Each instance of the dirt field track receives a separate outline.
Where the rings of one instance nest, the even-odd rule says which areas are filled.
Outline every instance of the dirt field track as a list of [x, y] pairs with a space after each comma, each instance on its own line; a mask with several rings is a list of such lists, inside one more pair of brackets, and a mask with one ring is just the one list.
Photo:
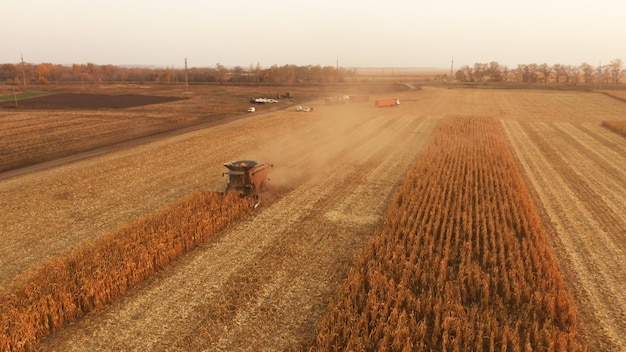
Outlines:
[[626, 120], [626, 104], [601, 94], [549, 91], [443, 89], [427, 88], [396, 94], [403, 102], [398, 108], [376, 109], [371, 103], [327, 106], [317, 100], [313, 113], [297, 113], [292, 109], [265, 113], [38, 172], [0, 181], [0, 292], [21, 272], [123, 223], [166, 205], [194, 190], [223, 189], [222, 163], [236, 159], [255, 159], [274, 163], [272, 193], [255, 213], [223, 232], [219, 237], [188, 254], [110, 306], [90, 314], [44, 341], [41, 349], [50, 351], [119, 350], [307, 350], [314, 342], [317, 325], [336, 286], [345, 278], [354, 257], [379, 224], [390, 196], [441, 119], [450, 116], [498, 116], [539, 209], [569, 287], [578, 303], [583, 338], [594, 351], [626, 351], [626, 266], [626, 159], [626, 139], [600, 126], [602, 120]]

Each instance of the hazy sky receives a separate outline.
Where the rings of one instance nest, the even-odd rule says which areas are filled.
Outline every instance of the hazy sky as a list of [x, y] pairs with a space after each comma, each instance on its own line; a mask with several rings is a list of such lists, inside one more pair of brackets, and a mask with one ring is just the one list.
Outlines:
[[496, 61], [512, 68], [519, 64], [538, 63], [579, 65], [584, 62], [594, 65], [605, 64], [616, 58], [626, 62], [626, 0], [428, 0], [389, 0], [379, 1], [357, 0], [119, 0], [7, 0], [2, 2], [0, 22], [0, 63], [19, 63], [22, 53], [26, 62], [63, 64], [84, 63], [123, 65], [132, 64], [183, 67], [186, 57], [190, 67], [236, 66], [306, 65], [335, 66], [338, 60], [341, 67], [425, 67], [448, 68], [453, 57], [455, 67], [482, 62]]

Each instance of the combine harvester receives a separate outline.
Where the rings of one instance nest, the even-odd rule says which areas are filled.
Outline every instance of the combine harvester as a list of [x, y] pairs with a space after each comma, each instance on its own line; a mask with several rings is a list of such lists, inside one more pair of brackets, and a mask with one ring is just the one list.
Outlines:
[[386, 99], [384, 100], [376, 100], [375, 102], [375, 106], [380, 107], [392, 107], [400, 105], [400, 100], [398, 99]]
[[253, 160], [239, 160], [223, 164], [229, 171], [222, 173], [222, 176], [228, 175], [228, 181], [225, 192], [238, 191], [241, 197], [252, 196], [255, 200], [255, 209], [260, 203], [260, 194], [266, 191], [269, 180], [268, 174], [269, 168], [274, 166], [271, 164], [259, 163]]

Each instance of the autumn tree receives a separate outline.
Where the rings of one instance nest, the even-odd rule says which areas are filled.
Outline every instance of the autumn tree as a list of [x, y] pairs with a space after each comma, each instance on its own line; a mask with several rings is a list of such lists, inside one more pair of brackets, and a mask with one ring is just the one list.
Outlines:
[[515, 75], [518, 81], [518, 82], [529, 83], [533, 83], [537, 82], [538, 78], [538, 64], [519, 64], [515, 71]]
[[53, 79], [54, 73], [54, 66], [50, 63], [43, 63], [38, 65], [36, 71], [37, 75], [37, 81], [40, 83], [45, 84], [49, 84], [51, 79]]
[[343, 80], [342, 79], [339, 73], [334, 66], [323, 66], [322, 69], [323, 75], [323, 79], [320, 83], [339, 83]]
[[581, 70], [580, 66], [572, 66], [574, 65], [568, 67], [568, 83], [575, 85], [577, 85], [580, 81], [581, 74]]
[[486, 68], [487, 75], [489, 76], [491, 81], [496, 82], [501, 82], [503, 79], [502, 68], [498, 62], [493, 61], [491, 62], [490, 62]]
[[565, 74], [563, 65], [557, 63], [552, 66], [552, 70], [554, 74], [554, 77], [558, 85], [561, 81], [561, 79]]
[[223, 65], [219, 63], [217, 63], [216, 66], [216, 81], [221, 83], [227, 80], [228, 78], [226, 75], [227, 71], [226, 67]]
[[307, 83], [312, 82], [314, 76], [315, 77], [319, 77], [321, 76], [321, 72], [315, 70], [314, 67], [308, 66], [298, 66], [300, 67], [295, 67], [295, 78], [297, 79], [298, 83]]
[[171, 82], [172, 78], [172, 71], [169, 67], [165, 68], [165, 69], [162, 74], [162, 81], [167, 83]]
[[458, 81], [465, 82], [473, 82], [474, 80], [474, 73], [473, 69], [469, 66], [465, 65], [460, 67], [459, 71], [457, 71], [456, 77]]
[[612, 77], [612, 73], [611, 66], [609, 65], [604, 65], [600, 67], [599, 66], [600, 80], [601, 82], [607, 84], [611, 83]]
[[0, 82], [4, 82], [7, 84], [17, 84], [19, 81], [19, 72], [17, 68], [14, 64], [4, 64], [0, 65]]
[[608, 67], [609, 75], [613, 84], [618, 84], [621, 78], [624, 74], [626, 72], [624, 69], [623, 63], [621, 59], [614, 59], [609, 63]]
[[487, 73], [487, 64], [481, 63], [475, 63], [473, 67], [473, 73], [475, 81], [480, 82], [482, 82], [484, 78]]
[[589, 64], [585, 62], [580, 65], [580, 70], [582, 71], [583, 83], [590, 84], [588, 83], [592, 83], [596, 80], [594, 78], [595, 76], [595, 71], [594, 67]]
[[462, 69], [458, 69], [456, 72], [454, 77], [457, 81], [464, 82], [466, 81], [465, 74], [463, 70]]
[[543, 83], [547, 83], [548, 82], [550, 78], [552, 73], [552, 69], [547, 63], [543, 63], [537, 67], [539, 72], [543, 75], [542, 76]]

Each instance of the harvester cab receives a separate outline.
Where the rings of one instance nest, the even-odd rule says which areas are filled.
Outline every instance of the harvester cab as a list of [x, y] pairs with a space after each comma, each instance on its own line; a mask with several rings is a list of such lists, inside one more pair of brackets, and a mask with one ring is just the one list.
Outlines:
[[254, 197], [257, 202], [255, 208], [259, 203], [259, 195], [265, 191], [269, 180], [268, 174], [269, 168], [274, 166], [271, 164], [261, 163], [251, 160], [238, 160], [223, 164], [229, 170], [221, 175], [223, 176], [228, 175], [228, 181], [225, 192], [235, 191], [239, 192], [241, 197], [250, 196]]

